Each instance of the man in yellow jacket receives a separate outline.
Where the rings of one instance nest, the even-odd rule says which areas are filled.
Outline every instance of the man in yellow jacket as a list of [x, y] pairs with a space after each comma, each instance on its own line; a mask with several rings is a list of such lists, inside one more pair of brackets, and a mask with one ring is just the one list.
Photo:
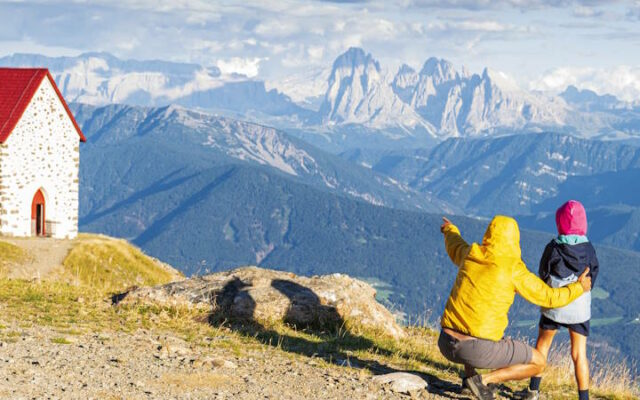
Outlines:
[[[444, 235], [446, 251], [459, 270], [441, 320], [442, 330], [438, 343], [441, 353], [450, 361], [465, 365], [465, 383], [475, 396], [482, 400], [495, 398], [487, 385], [513, 380], [525, 379], [541, 373], [546, 363], [545, 356], [525, 343], [503, 338], [504, 332], [508, 324], [508, 312], [517, 293], [531, 303], [548, 308], [555, 308], [567, 305], [591, 288], [591, 279], [588, 275], [588, 267], [577, 282], [561, 288], [552, 288], [534, 274], [529, 271], [521, 259], [520, 235], [517, 223], [512, 217], [496, 216], [488, 226], [482, 244], [469, 244], [461, 237], [459, 229], [445, 218], [441, 230]], [[492, 369], [493, 371], [483, 375], [476, 375], [475, 368]]]

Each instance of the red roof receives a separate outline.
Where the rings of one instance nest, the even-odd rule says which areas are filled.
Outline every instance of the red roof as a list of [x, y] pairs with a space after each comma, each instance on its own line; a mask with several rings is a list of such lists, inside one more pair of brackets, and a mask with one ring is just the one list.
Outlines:
[[82, 142], [86, 142], [86, 139], [77, 123], [51, 75], [47, 69], [43, 68], [0, 68], [0, 143], [4, 143], [11, 133], [21, 118], [36, 92], [45, 77], [49, 79], [55, 91], [73, 124]]

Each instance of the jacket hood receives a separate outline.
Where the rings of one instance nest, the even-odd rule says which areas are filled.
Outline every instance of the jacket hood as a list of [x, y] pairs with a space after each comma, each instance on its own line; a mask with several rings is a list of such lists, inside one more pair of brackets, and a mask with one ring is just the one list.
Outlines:
[[517, 258], [521, 258], [520, 238], [520, 234], [517, 222], [513, 218], [499, 215], [493, 218], [488, 227], [483, 238], [483, 246], [487, 252], [497, 256], [503, 256]]
[[556, 249], [557, 253], [563, 261], [560, 265], [556, 265], [552, 273], [563, 278], [567, 277], [572, 273], [578, 275], [589, 265], [590, 256], [592, 247], [591, 243], [587, 242], [573, 245], [558, 242], [555, 240], [551, 242]]
[[561, 206], [556, 213], [556, 222], [559, 235], [581, 235], [583, 236], [587, 234], [587, 220], [585, 208], [579, 201], [571, 200]]

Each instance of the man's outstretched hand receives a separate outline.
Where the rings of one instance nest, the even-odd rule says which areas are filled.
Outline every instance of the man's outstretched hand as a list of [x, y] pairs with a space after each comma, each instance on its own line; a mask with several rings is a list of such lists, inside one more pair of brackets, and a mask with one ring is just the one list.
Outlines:
[[578, 281], [582, 286], [584, 290], [584, 292], [588, 292], [591, 290], [592, 286], [592, 281], [590, 276], [588, 276], [590, 269], [588, 266], [583, 273], [582, 273], [578, 279]]
[[441, 225], [441, 229], [440, 229], [443, 234], [445, 229], [445, 228], [453, 223], [446, 218], [447, 217], [443, 217], [443, 224]]

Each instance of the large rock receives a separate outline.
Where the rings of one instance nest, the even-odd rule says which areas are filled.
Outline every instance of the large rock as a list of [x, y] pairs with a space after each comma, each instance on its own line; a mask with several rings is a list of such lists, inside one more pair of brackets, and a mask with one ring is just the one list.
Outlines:
[[342, 274], [309, 277], [300, 277], [292, 273], [263, 269], [255, 267], [245, 267], [230, 271], [213, 274], [149, 288], [138, 288], [116, 297], [117, 303], [149, 303], [172, 306], [193, 306], [210, 308], [214, 316], [225, 318], [263, 321], [270, 320], [280, 320], [300, 326], [340, 326], [345, 323], [376, 330], [397, 338], [405, 335], [392, 314], [375, 300], [375, 290], [367, 284]]

